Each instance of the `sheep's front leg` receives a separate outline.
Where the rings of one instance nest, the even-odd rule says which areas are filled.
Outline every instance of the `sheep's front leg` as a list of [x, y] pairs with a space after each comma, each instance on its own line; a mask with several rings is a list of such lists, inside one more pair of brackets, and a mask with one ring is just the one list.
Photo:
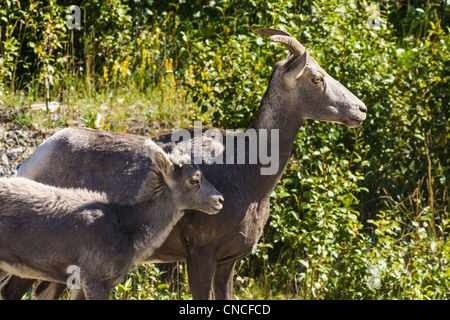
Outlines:
[[82, 286], [83, 291], [84, 295], [87, 300], [109, 300], [109, 296], [110, 288], [106, 285], [103, 283], [93, 280], [86, 280], [88, 281], [83, 281]]
[[231, 300], [233, 292], [233, 280], [235, 265], [236, 261], [226, 262], [228, 263], [217, 264], [216, 267], [213, 280], [213, 286], [214, 298], [217, 300]]
[[86, 298], [84, 294], [83, 290], [79, 289], [72, 289], [71, 292], [71, 300], [86, 300]]
[[215, 261], [214, 252], [207, 248], [197, 246], [189, 248], [187, 258], [187, 269], [189, 285], [192, 295], [195, 300], [207, 300], [211, 299], [211, 288], [215, 265]]

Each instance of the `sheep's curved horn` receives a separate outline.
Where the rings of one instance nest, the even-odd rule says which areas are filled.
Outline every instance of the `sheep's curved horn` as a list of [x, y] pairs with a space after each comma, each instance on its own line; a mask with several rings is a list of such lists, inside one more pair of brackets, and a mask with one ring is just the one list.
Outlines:
[[262, 34], [271, 36], [275, 35], [279, 35], [288, 36], [292, 37], [292, 35], [285, 31], [277, 29], [269, 28], [262, 28], [252, 31], [256, 34]]
[[262, 34], [270, 36], [270, 41], [276, 42], [284, 44], [295, 57], [301, 56], [306, 50], [303, 46], [297, 39], [287, 32], [282, 30], [270, 28], [262, 28], [254, 30], [254, 34]]
[[269, 38], [270, 40], [271, 41], [280, 43], [285, 45], [291, 53], [293, 55], [296, 57], [301, 56], [306, 50], [304, 47], [298, 40], [291, 36], [290, 37], [282, 35], [274, 35]]

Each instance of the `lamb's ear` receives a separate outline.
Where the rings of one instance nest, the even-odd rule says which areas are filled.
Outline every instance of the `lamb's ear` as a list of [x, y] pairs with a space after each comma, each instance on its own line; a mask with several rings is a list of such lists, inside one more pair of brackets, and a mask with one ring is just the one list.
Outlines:
[[150, 158], [157, 171], [161, 172], [165, 176], [170, 174], [174, 169], [173, 164], [165, 152], [151, 140], [149, 139], [144, 142], [144, 149], [146, 153]]
[[165, 176], [166, 176], [170, 175], [173, 171], [174, 169], [173, 164], [164, 152], [158, 151], [156, 151], [152, 160], [157, 170]]

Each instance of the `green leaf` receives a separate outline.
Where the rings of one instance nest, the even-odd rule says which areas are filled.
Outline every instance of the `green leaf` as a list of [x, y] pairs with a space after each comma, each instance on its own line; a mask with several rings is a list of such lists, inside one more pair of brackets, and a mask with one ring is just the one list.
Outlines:
[[278, 196], [282, 198], [289, 197], [291, 196], [290, 193], [286, 192], [283, 191], [283, 192], [278, 193]]
[[164, 289], [168, 287], [169, 285], [166, 283], [161, 283], [163, 284], [159, 284], [157, 288], [158, 288], [158, 290]]

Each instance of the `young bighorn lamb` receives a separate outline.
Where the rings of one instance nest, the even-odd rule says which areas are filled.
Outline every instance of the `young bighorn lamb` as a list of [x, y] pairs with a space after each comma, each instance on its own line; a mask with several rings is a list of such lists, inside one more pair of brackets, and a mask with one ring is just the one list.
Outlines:
[[0, 178], [0, 274], [7, 272], [26, 278], [36, 278], [65, 284], [68, 277], [67, 268], [72, 265], [80, 267], [80, 282], [82, 292], [87, 299], [108, 299], [110, 290], [121, 281], [134, 263], [151, 254], [157, 247], [161, 245], [175, 224], [183, 216], [183, 210], [198, 210], [210, 214], [216, 214], [222, 207], [223, 197], [203, 176], [197, 166], [189, 164], [174, 164], [164, 152], [152, 140], [146, 140], [144, 147], [152, 161], [151, 169], [141, 186], [133, 205], [122, 205], [108, 201], [106, 194], [80, 189], [66, 189], [53, 187], [23, 178]]

